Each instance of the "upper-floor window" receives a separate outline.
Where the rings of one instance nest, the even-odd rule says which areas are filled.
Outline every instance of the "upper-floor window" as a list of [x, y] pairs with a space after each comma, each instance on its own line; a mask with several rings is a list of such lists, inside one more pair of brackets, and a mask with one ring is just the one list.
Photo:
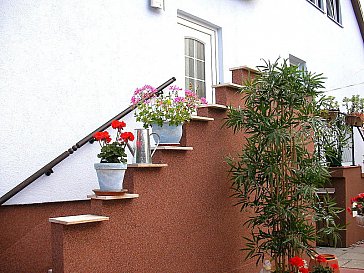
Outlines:
[[326, 0], [327, 9], [327, 13], [328, 17], [329, 17], [335, 21], [340, 24], [342, 23], [341, 13], [340, 4], [340, 0]]
[[300, 70], [305, 71], [307, 71], [306, 62], [303, 60], [293, 55], [289, 54], [289, 62], [291, 66], [297, 66]]
[[323, 0], [307, 0], [316, 6], [320, 9], [322, 10], [324, 9], [323, 4]]

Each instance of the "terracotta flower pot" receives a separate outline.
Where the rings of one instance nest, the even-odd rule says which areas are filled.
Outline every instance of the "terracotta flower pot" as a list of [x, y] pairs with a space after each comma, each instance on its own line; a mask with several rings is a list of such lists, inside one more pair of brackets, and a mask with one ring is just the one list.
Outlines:
[[361, 127], [363, 124], [363, 122], [361, 118], [355, 115], [347, 115], [345, 118], [346, 123], [349, 125], [357, 127]]
[[[310, 260], [309, 264], [309, 268], [310, 272], [313, 271], [315, 265], [316, 266], [321, 265], [324, 267], [328, 267], [332, 268], [332, 265], [336, 264], [337, 266], [338, 264], [338, 260], [336, 256], [332, 254], [319, 254], [321, 255], [317, 255], [315, 258]], [[340, 270], [338, 266], [336, 267], [338, 268], [333, 268], [333, 273], [340, 273]], [[325, 261], [324, 262], [322, 258], [324, 258]]]

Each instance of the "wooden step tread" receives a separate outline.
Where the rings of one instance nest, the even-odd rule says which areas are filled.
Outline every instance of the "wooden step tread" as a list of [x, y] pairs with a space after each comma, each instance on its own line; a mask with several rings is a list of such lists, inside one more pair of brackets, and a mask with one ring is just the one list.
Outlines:
[[168, 167], [168, 164], [160, 163], [152, 163], [148, 164], [144, 163], [135, 163], [131, 164], [127, 164], [128, 168], [155, 168]]
[[[156, 148], [158, 150], [170, 150], [187, 151], [192, 151], [193, 149], [193, 147], [177, 146], [165, 146], [161, 145]], [[151, 149], [153, 149], [156, 147], [151, 147]]]
[[233, 83], [221, 83], [223, 84], [212, 85], [212, 88], [226, 87], [230, 87], [238, 90], [239, 89], [244, 88], [242, 87], [244, 86]]
[[225, 110], [229, 108], [225, 105], [219, 104], [205, 104], [207, 105], [202, 105], [197, 108], [209, 108], [218, 109]]
[[109, 217], [105, 216], [93, 215], [88, 214], [84, 215], [79, 215], [69, 216], [59, 217], [49, 218], [49, 222], [58, 224], [67, 225], [71, 225], [89, 223], [95, 222], [108, 221], [109, 219]]
[[87, 199], [88, 198], [96, 200], [116, 200], [127, 199], [131, 199], [138, 198], [139, 196], [139, 194], [126, 193], [122, 195], [108, 196], [101, 196], [93, 194], [91, 195], [87, 195]]
[[191, 116], [191, 120], [196, 121], [214, 121], [214, 118], [205, 117], [199, 116]]
[[229, 71], [239, 70], [241, 69], [250, 71], [254, 73], [258, 74], [262, 73], [258, 70], [253, 68], [251, 68], [247, 66], [241, 66], [237, 67], [234, 67], [229, 69]]

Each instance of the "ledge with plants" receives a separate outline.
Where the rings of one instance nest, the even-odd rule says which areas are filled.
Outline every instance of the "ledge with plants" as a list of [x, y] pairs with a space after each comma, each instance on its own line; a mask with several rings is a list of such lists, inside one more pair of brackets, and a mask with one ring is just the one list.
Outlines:
[[196, 93], [190, 90], [184, 90], [177, 86], [171, 86], [162, 94], [158, 96], [155, 96], [150, 99], [145, 100], [145, 98], [157, 92], [155, 88], [149, 85], [146, 85], [141, 88], [136, 89], [132, 98], [131, 101], [133, 105], [139, 104], [135, 114], [136, 120], [143, 123], [144, 128], [152, 127], [153, 133], [159, 134], [160, 140], [160, 144], [178, 144], [182, 135], [182, 124], [191, 120], [191, 115], [196, 112], [198, 106], [207, 103], [205, 98], [199, 98]]

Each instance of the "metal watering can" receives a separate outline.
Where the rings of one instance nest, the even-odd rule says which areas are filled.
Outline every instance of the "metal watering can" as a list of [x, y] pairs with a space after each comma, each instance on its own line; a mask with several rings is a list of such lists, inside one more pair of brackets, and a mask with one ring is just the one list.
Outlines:
[[[140, 163], [147, 164], [151, 164], [152, 162], [152, 158], [159, 144], [160, 140], [160, 138], [158, 134], [154, 133], [149, 133], [149, 129], [135, 129], [135, 135], [134, 148], [132, 148], [130, 144], [127, 144], [128, 147], [130, 151], [134, 158], [133, 159], [133, 163], [140, 164]], [[156, 144], [156, 146], [152, 152], [151, 153], [150, 140], [150, 136], [152, 135], [156, 135], [158, 140]]]

